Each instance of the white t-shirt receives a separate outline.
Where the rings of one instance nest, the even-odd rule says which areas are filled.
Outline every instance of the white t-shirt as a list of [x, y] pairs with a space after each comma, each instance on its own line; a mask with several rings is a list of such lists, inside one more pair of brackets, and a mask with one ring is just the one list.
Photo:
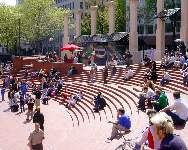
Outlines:
[[164, 75], [164, 79], [167, 80], [171, 80], [171, 79], [170, 75], [166, 72]]
[[133, 70], [129, 69], [126, 75], [124, 76], [127, 78], [132, 77], [134, 73]]
[[173, 105], [172, 104], [172, 108], [177, 112], [175, 112], [181, 119], [186, 120], [188, 119], [188, 106], [184, 103], [182, 99], [176, 99]]
[[156, 95], [154, 91], [150, 88], [148, 88], [148, 90], [146, 94], [146, 98], [151, 98], [155, 96]]

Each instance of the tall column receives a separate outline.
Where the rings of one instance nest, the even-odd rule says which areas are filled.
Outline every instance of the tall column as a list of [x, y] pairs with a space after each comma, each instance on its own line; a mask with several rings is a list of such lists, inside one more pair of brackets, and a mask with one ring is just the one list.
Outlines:
[[81, 11], [79, 10], [77, 10], [76, 15], [76, 38], [80, 36], [81, 34]]
[[[156, 60], [160, 61], [165, 51], [165, 21], [163, 21], [159, 18], [157, 18], [157, 23], [156, 38], [156, 47], [155, 56]], [[157, 0], [157, 14], [164, 10], [164, 0]]]
[[137, 12], [138, 0], [129, 0], [130, 6], [130, 26], [129, 41], [129, 49], [132, 55], [133, 55], [132, 60], [133, 58], [133, 63], [139, 63], [141, 60], [141, 56], [139, 52], [138, 51], [138, 39], [137, 24]]
[[111, 34], [115, 32], [115, 5], [114, 1], [110, 1], [109, 3], [108, 1], [108, 11], [109, 25], [109, 34]]
[[69, 43], [69, 36], [68, 31], [69, 33], [68, 26], [68, 21], [69, 23], [68, 18], [68, 14], [69, 13], [65, 14], [64, 19], [64, 34], [63, 41], [63, 45], [65, 45]]
[[96, 33], [97, 21], [96, 23], [97, 19], [97, 6], [91, 6], [90, 10], [91, 12], [91, 35], [95, 35]]
[[185, 42], [187, 49], [188, 47], [188, 0], [181, 0], [181, 25], [180, 38]]
[[[63, 46], [64, 46], [69, 43], [69, 34], [68, 31], [69, 33], [68, 26], [68, 21], [69, 23], [68, 18], [68, 13], [66, 13], [64, 17], [64, 25], [63, 38]], [[64, 57], [64, 53], [62, 51], [61, 53], [61, 57], [63, 58]]]

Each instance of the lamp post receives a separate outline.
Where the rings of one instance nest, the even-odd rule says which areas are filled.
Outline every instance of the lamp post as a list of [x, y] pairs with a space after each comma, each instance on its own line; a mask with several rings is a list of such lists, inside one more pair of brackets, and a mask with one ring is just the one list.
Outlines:
[[53, 50], [53, 48], [52, 43], [54, 39], [51, 37], [49, 39], [49, 43], [51, 46], [51, 50]]

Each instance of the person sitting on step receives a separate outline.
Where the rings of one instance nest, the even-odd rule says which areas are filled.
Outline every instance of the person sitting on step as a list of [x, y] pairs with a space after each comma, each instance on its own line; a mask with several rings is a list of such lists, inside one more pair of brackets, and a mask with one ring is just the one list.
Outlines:
[[171, 55], [169, 60], [170, 61], [166, 62], [167, 63], [162, 66], [166, 69], [171, 69], [169, 68], [173, 67], [174, 64], [176, 60], [176, 57], [173, 55]]
[[[188, 119], [188, 107], [184, 100], [181, 99], [180, 93], [181, 92], [177, 91], [173, 93], [174, 101], [175, 102], [171, 105], [166, 107], [159, 112], [166, 112], [166, 114], [170, 116], [172, 119], [174, 123], [174, 125], [185, 125], [185, 124]], [[175, 111], [175, 112], [173, 111], [174, 109]]]
[[162, 86], [166, 83], [168, 83], [171, 79], [171, 77], [167, 71], [164, 71], [163, 74], [163, 76], [161, 80], [160, 81], [160, 86]]
[[94, 111], [97, 112], [100, 110], [104, 109], [104, 108], [107, 104], [104, 98], [103, 97], [101, 92], [99, 92], [97, 96], [94, 97]]
[[155, 92], [150, 88], [146, 86], [146, 87], [143, 88], [143, 91], [140, 95], [138, 104], [138, 108], [144, 111], [146, 110], [145, 106], [145, 102], [148, 102], [149, 106], [150, 104], [150, 103], [153, 99], [155, 95]]
[[65, 106], [70, 109], [70, 108], [75, 107], [75, 105], [77, 101], [76, 97], [73, 95], [72, 95], [68, 101], [67, 105]]
[[132, 130], [130, 130], [131, 128], [131, 120], [130, 116], [126, 114], [124, 109], [123, 108], [119, 108], [121, 109], [118, 109], [117, 114], [117, 120], [116, 122], [110, 121], [107, 123], [112, 123], [113, 125], [111, 135], [108, 139], [107, 137], [107, 139], [112, 141], [118, 134], [118, 131], [124, 131], [128, 133]]
[[126, 81], [133, 77], [134, 73], [134, 71], [130, 68], [132, 67], [128, 67], [128, 70], [125, 75], [124, 80]]
[[150, 65], [151, 61], [151, 60], [146, 54], [143, 60], [143, 65], [147, 67]]
[[168, 106], [168, 99], [164, 91], [156, 90], [156, 96], [159, 98], [155, 99], [156, 100], [152, 102], [153, 105], [155, 110], [158, 112]]

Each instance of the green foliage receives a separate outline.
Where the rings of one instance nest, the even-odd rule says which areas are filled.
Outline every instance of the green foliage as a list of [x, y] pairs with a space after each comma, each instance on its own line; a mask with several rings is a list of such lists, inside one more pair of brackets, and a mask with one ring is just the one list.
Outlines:
[[16, 43], [16, 39], [18, 38], [18, 25], [17, 27], [18, 21], [18, 9], [13, 7], [2, 5], [0, 5], [0, 43], [1, 43], [6, 46], [8, 47], [6, 48], [13, 47], [14, 47]]
[[[108, 10], [107, 6], [102, 6], [100, 2], [99, 4], [99, 0], [85, 0], [86, 4], [86, 5], [91, 6], [98, 5], [97, 23], [97, 33], [102, 34], [108, 33]], [[116, 7], [115, 18], [116, 18], [115, 29], [117, 32], [121, 32], [125, 31], [126, 21], [126, 4], [125, 0], [115, 0]], [[90, 25], [91, 21], [90, 16], [90, 11], [83, 16], [82, 20], [82, 24], [81, 31], [82, 29], [82, 34], [90, 34], [91, 27]]]
[[145, 5], [146, 13], [147, 11], [150, 15], [150, 13], [154, 13], [157, 3], [157, 0], [145, 0]]
[[97, 14], [97, 33], [100, 34], [104, 34], [108, 33], [108, 27], [109, 29], [108, 24], [108, 9], [104, 6], [100, 6], [99, 4], [99, 8]]
[[21, 41], [23, 41], [33, 43], [42, 39], [46, 37], [48, 37], [52, 36], [59, 31], [62, 31], [63, 27], [63, 21], [64, 15], [67, 11], [63, 9], [55, 7], [54, 6], [54, 1], [52, 0], [24, 0], [21, 4], [14, 7], [10, 7], [1, 5], [0, 8], [0, 32], [4, 34], [0, 34], [0, 42], [5, 46], [6, 46], [8, 42], [10, 48], [13, 48], [14, 44], [18, 41], [18, 31], [19, 25], [18, 21], [20, 21], [21, 37]]
[[81, 26], [81, 34], [84, 35], [90, 35], [91, 33], [91, 17], [90, 13], [85, 13], [82, 19]]
[[116, 18], [115, 29], [116, 27], [116, 32], [121, 32], [125, 31], [126, 21], [126, 4], [125, 0], [117, 0], [115, 1], [116, 3], [116, 12], [115, 16]]

